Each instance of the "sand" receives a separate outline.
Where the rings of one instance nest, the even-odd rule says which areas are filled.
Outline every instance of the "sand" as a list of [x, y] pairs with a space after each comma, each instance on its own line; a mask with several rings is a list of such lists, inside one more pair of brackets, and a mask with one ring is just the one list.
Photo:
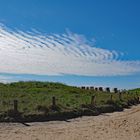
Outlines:
[[122, 112], [107, 113], [99, 116], [82, 117], [80, 118], [73, 119], [66, 121], [60, 121], [42, 122], [28, 123], [24, 125], [19, 123], [0, 123], [0, 140], [140, 140], [140, 105], [136, 106], [134, 106], [130, 109], [126, 109]]

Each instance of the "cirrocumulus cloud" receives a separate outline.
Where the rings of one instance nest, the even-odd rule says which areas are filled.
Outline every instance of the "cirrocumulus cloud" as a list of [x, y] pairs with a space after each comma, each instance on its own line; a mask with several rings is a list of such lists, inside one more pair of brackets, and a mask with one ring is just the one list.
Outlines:
[[84, 35], [80, 35], [68, 31], [63, 34], [45, 34], [38, 32], [32, 31], [34, 32], [25, 32], [18, 30], [11, 30], [3, 26], [0, 26], [0, 73], [26, 74], [49, 75], [59, 75], [68, 74], [72, 75], [95, 76], [104, 76], [127, 75], [134, 74], [140, 72], [140, 61], [126, 61], [120, 59], [120, 54], [116, 51], [112, 51], [95, 47]]

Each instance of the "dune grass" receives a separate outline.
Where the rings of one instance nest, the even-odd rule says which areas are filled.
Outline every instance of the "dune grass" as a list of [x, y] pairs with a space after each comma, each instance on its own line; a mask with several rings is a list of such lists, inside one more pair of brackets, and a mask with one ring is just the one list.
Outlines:
[[[140, 89], [132, 90], [128, 92], [122, 93], [121, 98], [120, 100], [119, 95], [119, 94], [95, 91], [93, 90], [84, 90], [77, 87], [74, 87], [59, 83], [43, 82], [35, 82], [32, 81], [28, 82], [21, 82], [6, 84], [0, 84], [0, 114], [2, 114], [8, 111], [13, 109], [13, 100], [18, 100], [18, 111], [25, 115], [37, 114], [37, 115], [42, 113], [42, 114], [46, 113], [49, 114], [66, 112], [83, 110], [82, 109], [84, 108], [92, 110], [91, 109], [91, 97], [95, 95], [95, 100], [94, 107], [99, 108], [97, 107], [102, 107], [107, 105], [111, 105], [116, 106], [122, 108], [136, 103], [136, 101], [140, 94]], [[51, 108], [52, 106], [52, 97], [56, 97], [56, 104], [57, 108], [55, 109]], [[112, 101], [111, 98], [111, 94], [112, 96]]]

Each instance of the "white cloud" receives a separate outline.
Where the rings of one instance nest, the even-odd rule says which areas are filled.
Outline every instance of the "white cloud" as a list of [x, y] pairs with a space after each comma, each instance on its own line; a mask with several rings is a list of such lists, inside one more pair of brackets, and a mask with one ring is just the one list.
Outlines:
[[123, 61], [119, 60], [119, 56], [122, 55], [115, 51], [111, 51], [91, 46], [92, 43], [87, 40], [84, 35], [80, 35], [73, 33], [69, 32], [69, 31], [63, 34], [57, 34], [45, 35], [38, 32], [31, 32], [13, 31], [2, 26], [0, 26], [0, 73], [4, 73], [27, 74], [51, 75], [71, 74], [89, 76], [102, 76], [125, 75], [132, 74], [140, 72], [140, 61]]

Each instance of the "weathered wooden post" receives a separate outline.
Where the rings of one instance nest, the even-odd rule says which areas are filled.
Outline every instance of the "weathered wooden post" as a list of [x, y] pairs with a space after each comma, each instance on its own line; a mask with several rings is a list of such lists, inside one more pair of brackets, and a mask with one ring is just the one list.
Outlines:
[[111, 102], [113, 99], [113, 95], [111, 93], [110, 98]]
[[140, 101], [140, 97], [138, 95], [137, 99], [139, 103]]
[[95, 105], [95, 96], [94, 94], [91, 98], [91, 105]]
[[118, 89], [116, 88], [114, 88], [114, 93], [118, 93]]
[[94, 87], [92, 86], [91, 85], [90, 90], [94, 90]]
[[13, 101], [14, 105], [14, 111], [17, 112], [18, 112], [18, 100], [15, 100]]
[[103, 91], [103, 87], [99, 87], [99, 91], [103, 92], [101, 91]]
[[119, 92], [119, 99], [122, 100], [122, 92]]
[[99, 88], [95, 87], [95, 91], [98, 91], [98, 89]]
[[84, 85], [83, 87], [82, 85], [81, 89], [85, 89]]
[[105, 91], [110, 93], [110, 88], [108, 86], [106, 89], [107, 90]]
[[56, 99], [53, 95], [52, 100], [52, 106], [56, 106]]
[[140, 102], [140, 98], [137, 91], [135, 92], [136, 96], [137, 103], [139, 103]]

